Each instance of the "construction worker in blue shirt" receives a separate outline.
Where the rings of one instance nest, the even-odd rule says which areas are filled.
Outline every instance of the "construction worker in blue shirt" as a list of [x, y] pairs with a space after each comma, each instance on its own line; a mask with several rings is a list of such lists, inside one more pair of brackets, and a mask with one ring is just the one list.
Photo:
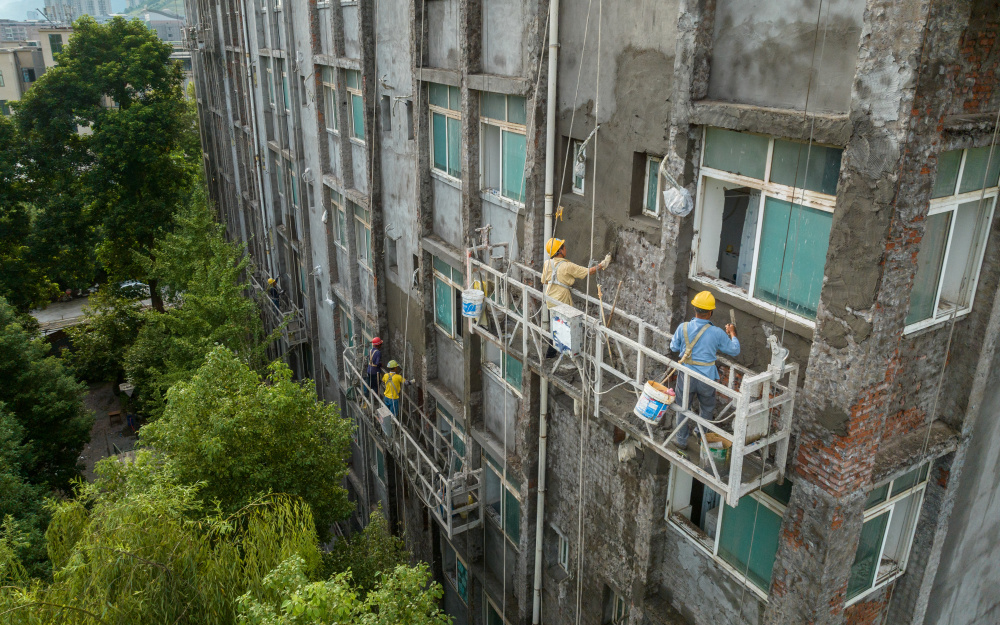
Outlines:
[[[680, 325], [674, 334], [670, 347], [671, 351], [681, 354], [679, 361], [684, 367], [703, 375], [715, 382], [720, 378], [715, 363], [718, 352], [734, 357], [740, 354], [740, 345], [734, 325], [728, 323], [724, 330], [711, 324], [711, 318], [716, 305], [714, 296], [709, 291], [702, 291], [695, 296], [691, 302], [695, 309], [695, 318]], [[690, 400], [697, 396], [700, 407], [699, 413], [702, 418], [709, 420], [713, 419], [716, 400], [716, 391], [711, 386], [692, 377], [689, 383], [691, 395], [687, 404], [691, 408]], [[686, 447], [693, 423], [687, 419], [676, 434], [676, 445], [681, 448]], [[678, 407], [684, 404], [682, 397], [686, 375], [678, 374], [675, 389]]]

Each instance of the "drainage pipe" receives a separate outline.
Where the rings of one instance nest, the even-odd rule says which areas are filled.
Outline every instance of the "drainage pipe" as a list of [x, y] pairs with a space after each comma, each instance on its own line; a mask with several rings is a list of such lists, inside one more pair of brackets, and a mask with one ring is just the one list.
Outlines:
[[[549, 42], [546, 126], [545, 181], [543, 235], [545, 243], [551, 238], [553, 230], [556, 143], [557, 76], [559, 44], [559, 0], [550, 0], [549, 11]], [[542, 564], [546, 481], [547, 426], [549, 385], [547, 377], [543, 374], [540, 381], [539, 400], [539, 423], [537, 491], [532, 620], [533, 625], [539, 625], [541, 614]], [[548, 309], [543, 297], [541, 316], [543, 330], [548, 331], [549, 323]]]

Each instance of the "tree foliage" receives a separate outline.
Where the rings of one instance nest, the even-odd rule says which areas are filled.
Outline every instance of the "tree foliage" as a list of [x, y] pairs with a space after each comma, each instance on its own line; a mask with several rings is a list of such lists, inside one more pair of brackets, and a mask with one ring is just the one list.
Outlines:
[[[8, 538], [7, 546], [25, 567], [24, 573], [34, 577], [41, 577], [48, 574], [48, 559], [45, 551], [44, 530], [48, 523], [48, 515], [42, 504], [46, 493], [44, 488], [30, 483], [24, 471], [24, 465], [29, 453], [24, 443], [24, 430], [9, 412], [0, 403], [0, 523], [4, 523], [4, 533]], [[4, 572], [0, 569], [0, 584], [4, 577]]]
[[140, 443], [155, 448], [172, 458], [182, 482], [204, 484], [203, 496], [221, 504], [223, 510], [234, 511], [253, 498], [270, 491], [299, 495], [311, 506], [323, 539], [332, 523], [344, 519], [353, 508], [341, 483], [346, 476], [352, 427], [349, 421], [341, 418], [336, 405], [317, 401], [314, 382], [293, 382], [290, 369], [282, 362], [273, 363], [264, 379], [232, 352], [220, 346], [212, 351], [192, 379], [178, 383], [168, 391], [166, 407], [161, 418], [140, 430]]
[[368, 525], [361, 531], [343, 540], [338, 540], [330, 551], [323, 553], [323, 571], [329, 576], [344, 571], [351, 571], [353, 585], [358, 591], [362, 599], [379, 584], [381, 576], [384, 572], [393, 571], [397, 566], [407, 564], [411, 555], [405, 546], [405, 541], [391, 533], [388, 523], [380, 509], [371, 513]]
[[127, 350], [133, 343], [143, 321], [143, 313], [139, 302], [118, 296], [112, 289], [104, 288], [91, 295], [84, 310], [85, 318], [83, 323], [66, 329], [74, 345], [67, 357], [79, 378], [91, 381], [117, 381], [123, 374], [123, 364]]
[[67, 488], [72, 478], [78, 475], [77, 457], [89, 437], [93, 419], [82, 403], [84, 388], [58, 358], [46, 356], [47, 347], [42, 338], [30, 336], [13, 309], [0, 297], [0, 399], [23, 430], [25, 449], [23, 464], [24, 474], [30, 482], [55, 488]]

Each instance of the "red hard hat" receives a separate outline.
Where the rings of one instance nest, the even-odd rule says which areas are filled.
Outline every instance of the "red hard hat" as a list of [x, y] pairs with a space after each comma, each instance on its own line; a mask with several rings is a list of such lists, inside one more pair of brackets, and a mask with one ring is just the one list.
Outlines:
[[371, 341], [373, 345], [381, 345], [383, 341], [378, 337], [374, 337]]

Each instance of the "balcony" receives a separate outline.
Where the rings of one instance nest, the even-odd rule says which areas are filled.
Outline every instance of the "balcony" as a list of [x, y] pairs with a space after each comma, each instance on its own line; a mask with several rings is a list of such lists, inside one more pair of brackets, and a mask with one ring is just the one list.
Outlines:
[[[720, 380], [716, 382], [685, 368], [684, 390], [659, 422], [652, 423], [632, 413], [648, 379], [659, 382], [675, 375], [682, 365], [667, 355], [672, 335], [635, 316], [616, 310], [613, 305], [573, 289], [581, 346], [578, 353], [545, 359], [552, 334], [542, 326], [540, 311], [544, 303], [539, 272], [507, 259], [508, 244], [486, 244], [467, 249], [466, 268], [467, 284], [477, 281], [487, 286], [483, 313], [478, 319], [469, 320], [471, 331], [520, 360], [560, 390], [582, 404], [585, 411], [614, 424], [630, 436], [722, 495], [730, 506], [736, 507], [740, 498], [764, 486], [784, 479], [798, 375], [798, 364], [786, 362], [788, 353], [770, 336], [771, 361], [766, 371], [756, 372], [719, 357]], [[715, 388], [721, 409], [704, 419], [685, 401], [691, 378]], [[687, 448], [679, 448], [674, 441], [677, 427], [687, 420], [695, 426]], [[711, 442], [717, 453], [709, 452]]]
[[430, 419], [404, 387], [399, 416], [394, 416], [379, 393], [369, 388], [361, 372], [365, 357], [364, 351], [350, 346], [344, 353], [344, 367], [349, 387], [348, 400], [354, 404], [368, 428], [378, 440], [397, 460], [421, 501], [444, 530], [449, 539], [460, 533], [480, 526], [482, 518], [480, 491], [482, 469], [470, 469], [463, 450], [456, 450], [450, 432], [443, 432], [437, 423]]
[[265, 321], [265, 331], [269, 333], [279, 329], [283, 345], [282, 352], [309, 340], [303, 311], [291, 302], [285, 293], [279, 291], [275, 288], [266, 288], [268, 277], [262, 270], [257, 273], [251, 274], [250, 279], [255, 298], [261, 307]]

